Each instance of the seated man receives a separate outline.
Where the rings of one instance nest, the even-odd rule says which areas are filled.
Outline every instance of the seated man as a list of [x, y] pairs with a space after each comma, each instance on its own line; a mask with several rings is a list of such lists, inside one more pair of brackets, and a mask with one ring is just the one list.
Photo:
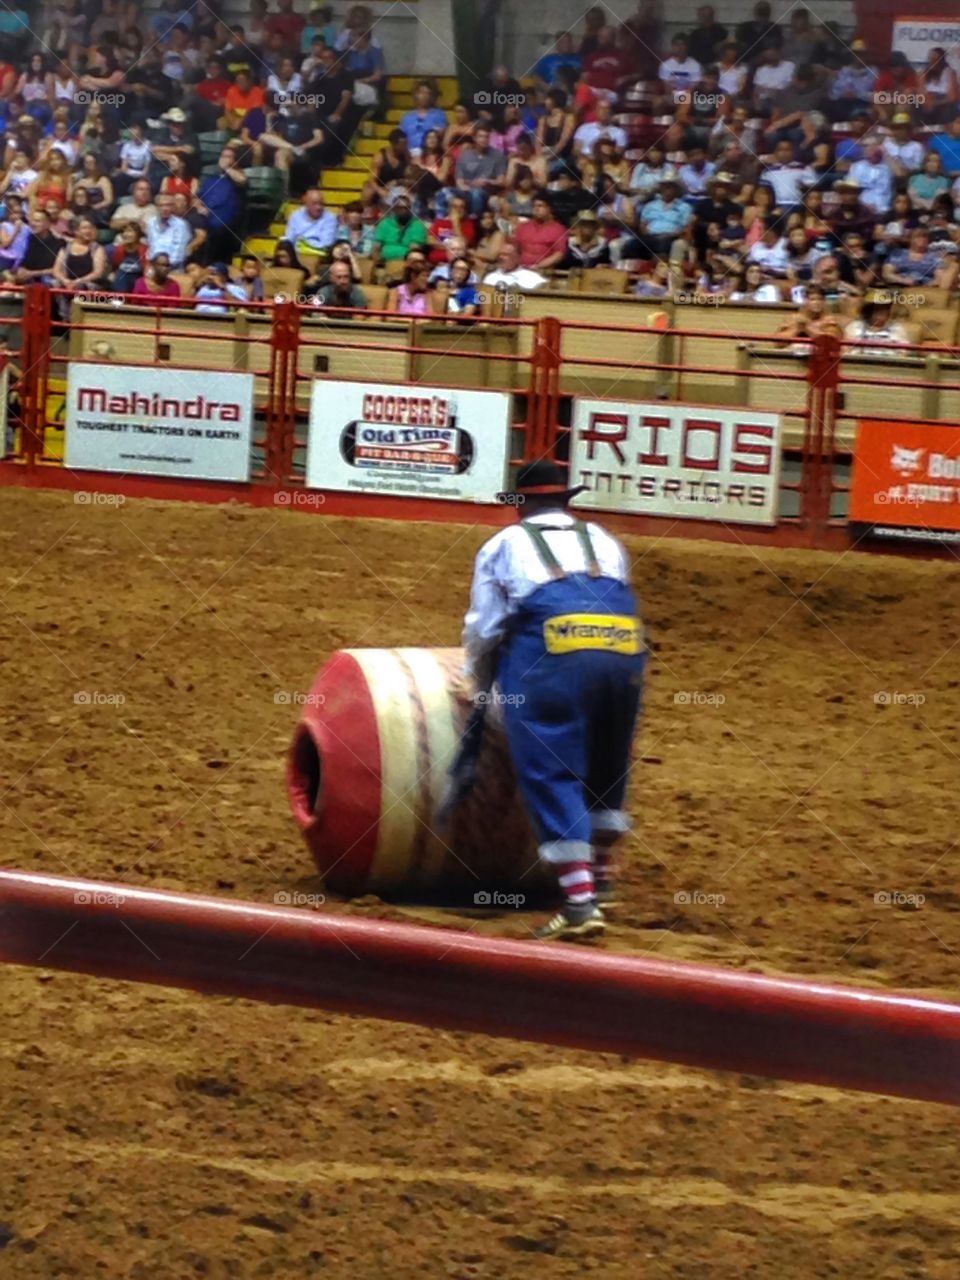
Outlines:
[[917, 227], [910, 235], [909, 247], [896, 250], [890, 255], [883, 268], [883, 278], [886, 283], [914, 286], [921, 285], [931, 285], [944, 288], [952, 288], [956, 281], [958, 268], [955, 260], [945, 262], [941, 255], [931, 250], [929, 234], [925, 227]]
[[346, 261], [334, 261], [330, 266], [327, 284], [321, 288], [315, 296], [315, 305], [336, 308], [360, 310], [369, 308], [367, 296], [361, 288], [354, 284], [350, 264]]
[[566, 257], [568, 238], [567, 228], [555, 218], [548, 191], [541, 191], [533, 201], [533, 218], [518, 224], [513, 238], [520, 253], [520, 264], [525, 268], [535, 268], [541, 275], [546, 275], [558, 267]]
[[498, 255], [497, 267], [484, 277], [483, 284], [501, 290], [533, 290], [547, 283], [546, 278], [535, 271], [521, 266], [519, 249], [513, 242], [506, 242]]
[[335, 241], [337, 226], [336, 214], [325, 209], [323, 193], [314, 187], [307, 190], [302, 197], [302, 206], [291, 215], [288, 221], [284, 238], [293, 243], [298, 253], [317, 254], [327, 254]]
[[649, 260], [653, 258], [668, 257], [674, 261], [681, 261], [686, 255], [688, 244], [685, 234], [694, 220], [694, 211], [688, 202], [680, 198], [680, 188], [676, 179], [667, 177], [660, 183], [658, 195], [641, 207], [639, 222], [639, 236], [621, 243], [619, 254], [620, 259], [638, 258]]

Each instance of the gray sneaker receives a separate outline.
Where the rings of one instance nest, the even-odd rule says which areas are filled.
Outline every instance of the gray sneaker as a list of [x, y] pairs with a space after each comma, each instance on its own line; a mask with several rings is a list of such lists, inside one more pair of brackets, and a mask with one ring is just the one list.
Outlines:
[[571, 921], [563, 911], [557, 913], [543, 926], [535, 931], [535, 937], [540, 940], [550, 941], [554, 940], [575, 942], [588, 941], [603, 935], [605, 928], [605, 920], [601, 910], [595, 906], [586, 918], [578, 922]]

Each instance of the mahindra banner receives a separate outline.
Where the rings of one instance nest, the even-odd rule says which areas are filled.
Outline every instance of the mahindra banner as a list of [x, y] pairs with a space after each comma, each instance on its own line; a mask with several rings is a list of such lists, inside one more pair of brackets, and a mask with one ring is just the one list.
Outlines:
[[960, 65], [960, 53], [957, 48], [960, 43], [960, 17], [954, 14], [949, 16], [899, 16], [894, 19], [892, 33], [892, 49], [905, 55], [910, 62], [918, 67], [927, 64], [929, 50], [939, 46], [945, 50], [948, 63], [956, 70]]
[[245, 482], [250, 476], [254, 378], [253, 374], [186, 371], [177, 369], [70, 363], [68, 370], [65, 415], [65, 464], [72, 469], [109, 471], [193, 479]]
[[760, 525], [775, 525], [778, 511], [781, 420], [778, 415], [741, 410], [661, 403], [619, 403], [605, 400], [577, 399], [574, 409], [570, 475], [573, 482], [587, 485], [589, 490], [575, 499], [576, 507], [644, 514]]
[[501, 393], [327, 380], [313, 383], [307, 463], [307, 487], [350, 491], [493, 503], [504, 486], [509, 444], [511, 396]]
[[960, 429], [950, 425], [924, 425], [865, 419], [858, 424], [850, 497], [850, 522], [873, 527], [872, 531], [882, 537], [960, 542]]

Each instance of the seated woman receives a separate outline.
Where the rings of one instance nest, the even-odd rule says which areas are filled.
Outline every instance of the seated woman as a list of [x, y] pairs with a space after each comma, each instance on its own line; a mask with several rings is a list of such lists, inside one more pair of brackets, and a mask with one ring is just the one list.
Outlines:
[[533, 205], [539, 188], [531, 170], [524, 165], [514, 169], [514, 182], [507, 192], [503, 207], [514, 226], [518, 220], [527, 220], [533, 217]]
[[795, 313], [777, 330], [776, 337], [786, 344], [793, 341], [793, 354], [805, 356], [810, 354], [811, 346], [809, 342], [799, 341], [826, 335], [841, 339], [844, 331], [841, 319], [828, 311], [826, 293], [820, 285], [810, 284], [804, 290], [805, 300]]
[[32, 116], [45, 126], [52, 116], [54, 107], [53, 88], [53, 78], [46, 65], [44, 57], [41, 53], [32, 53], [27, 69], [20, 76], [14, 93], [22, 100], [26, 113]]
[[403, 281], [396, 290], [391, 309], [401, 315], [425, 317], [430, 314], [429, 279], [430, 270], [426, 264], [412, 263], [405, 268]]
[[570, 154], [574, 134], [576, 127], [576, 115], [569, 109], [567, 93], [561, 89], [551, 89], [546, 96], [546, 108], [537, 125], [537, 150], [544, 156], [552, 177], [555, 170], [564, 165]]
[[[97, 243], [97, 227], [91, 218], [84, 216], [77, 220], [75, 233], [59, 251], [51, 273], [58, 288], [80, 293], [103, 283], [107, 274], [107, 260], [104, 248]], [[70, 310], [70, 298], [59, 297], [58, 301], [62, 319], [68, 319]]]
[[115, 196], [112, 182], [102, 171], [98, 157], [92, 153], [87, 153], [82, 159], [80, 172], [71, 179], [71, 194], [73, 198], [80, 189], [86, 191], [90, 209], [96, 216], [96, 220], [105, 224], [109, 213], [114, 204]]
[[533, 134], [525, 132], [518, 138], [515, 152], [509, 157], [505, 179], [505, 186], [508, 191], [515, 188], [517, 171], [528, 169], [533, 175], [535, 187], [542, 188], [548, 185], [549, 176], [546, 158], [537, 152]]
[[0, 225], [0, 273], [13, 272], [21, 263], [25, 254], [30, 231], [29, 226], [24, 216], [23, 201], [18, 195], [8, 194], [5, 198], [5, 216]]
[[137, 222], [129, 222], [122, 228], [113, 245], [110, 255], [111, 266], [115, 269], [112, 284], [114, 292], [123, 294], [132, 293], [137, 281], [143, 276], [146, 265], [146, 245], [141, 227]]
[[478, 221], [477, 241], [473, 254], [477, 272], [481, 277], [496, 266], [505, 242], [505, 237], [495, 213], [489, 209], [482, 212]]
[[70, 170], [63, 152], [58, 149], [50, 149], [40, 164], [37, 177], [28, 190], [31, 211], [46, 207], [50, 201], [55, 201], [61, 210], [68, 202], [70, 182]]
[[583, 184], [590, 191], [599, 194], [601, 176], [605, 175], [612, 179], [618, 191], [628, 195], [631, 190], [631, 171], [630, 166], [614, 142], [607, 138], [600, 138], [594, 145], [590, 156], [584, 162], [582, 169]]
[[470, 281], [472, 270], [469, 260], [465, 257], [458, 257], [451, 263], [449, 286], [446, 291], [444, 314], [462, 320], [480, 316], [483, 298], [480, 292]]
[[865, 297], [859, 318], [850, 322], [844, 332], [844, 337], [861, 345], [847, 350], [846, 355], [877, 357], [897, 354], [897, 349], [909, 344], [909, 336], [901, 323], [893, 319], [893, 297], [882, 290], [871, 290]]
[[937, 197], [950, 191], [950, 181], [943, 171], [943, 160], [938, 152], [930, 151], [924, 159], [922, 172], [912, 174], [908, 180], [907, 191], [911, 206], [916, 210], [930, 212]]
[[610, 263], [610, 255], [609, 242], [601, 232], [599, 218], [594, 210], [585, 210], [576, 218], [569, 241], [567, 255], [561, 264], [562, 269], [588, 269]]
[[389, 136], [387, 146], [381, 149], [375, 158], [371, 167], [370, 177], [364, 189], [364, 203], [387, 201], [391, 189], [402, 180], [411, 162], [411, 156], [406, 136], [400, 129], [395, 129]]

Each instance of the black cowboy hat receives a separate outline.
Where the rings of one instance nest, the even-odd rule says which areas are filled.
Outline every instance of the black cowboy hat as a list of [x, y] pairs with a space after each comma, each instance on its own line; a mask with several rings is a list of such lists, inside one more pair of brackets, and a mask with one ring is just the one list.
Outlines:
[[526, 464], [519, 470], [514, 488], [508, 492], [513, 497], [559, 496], [566, 502], [589, 488], [585, 485], [570, 486], [565, 470], [558, 464], [549, 460], [543, 459]]

